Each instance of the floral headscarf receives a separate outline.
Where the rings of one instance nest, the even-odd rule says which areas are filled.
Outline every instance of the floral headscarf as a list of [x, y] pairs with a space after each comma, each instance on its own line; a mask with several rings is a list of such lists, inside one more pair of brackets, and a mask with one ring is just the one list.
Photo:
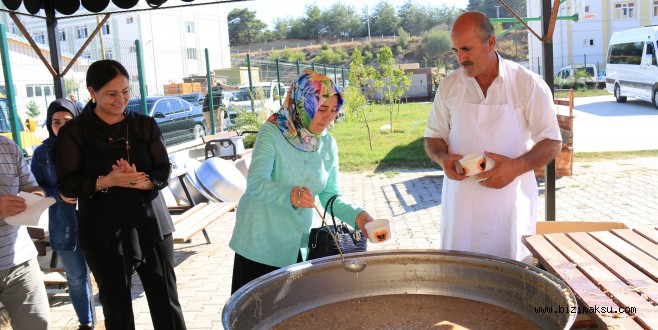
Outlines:
[[343, 103], [343, 97], [333, 82], [326, 76], [310, 70], [305, 70], [292, 84], [288, 92], [282, 109], [271, 116], [267, 121], [276, 124], [279, 128], [284, 136], [291, 145], [302, 151], [309, 152], [316, 151], [319, 147], [320, 138], [326, 134], [326, 130], [317, 134], [312, 133], [309, 129], [310, 124], [317, 110], [326, 100], [334, 95], [338, 96], [337, 110], [339, 111]]

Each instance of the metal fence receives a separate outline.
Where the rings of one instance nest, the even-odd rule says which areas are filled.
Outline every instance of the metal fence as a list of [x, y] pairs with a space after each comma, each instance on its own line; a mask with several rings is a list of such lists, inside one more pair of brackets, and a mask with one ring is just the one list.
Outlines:
[[[144, 43], [138, 40], [104, 42], [94, 37], [73, 64], [69, 66], [75, 55], [84, 44], [84, 40], [61, 42], [60, 73], [65, 71], [64, 78], [66, 98], [73, 94], [84, 105], [91, 99], [85, 81], [87, 69], [93, 62], [102, 59], [113, 59], [122, 63], [130, 74], [131, 99], [126, 109], [152, 115], [160, 126], [165, 142], [169, 146], [192, 140], [226, 129], [235, 129], [236, 117], [241, 109], [253, 112], [264, 112], [260, 120], [280, 108], [288, 87], [303, 70], [310, 69], [326, 74], [339, 86], [347, 84], [347, 67], [310, 63], [258, 60], [250, 60], [249, 55], [233, 59], [232, 70], [245, 71], [248, 79], [223, 77], [221, 73], [228, 69], [211, 68], [209, 49], [164, 49], [167, 45], [154, 45], [150, 42]], [[28, 156], [48, 135], [45, 123], [47, 106], [55, 99], [54, 76], [25, 38], [10, 32], [3, 37], [0, 46], [3, 52], [0, 87], [0, 133], [18, 142]], [[210, 75], [215, 73], [221, 82], [242, 87], [239, 91], [222, 91], [222, 107], [218, 109], [217, 98], [207, 98], [209, 92], [218, 93], [208, 89]], [[50, 63], [49, 50], [45, 44], [38, 44], [45, 60]], [[201, 112], [204, 107], [211, 109], [212, 115], [208, 123]], [[195, 68], [187, 67], [194, 58]]]

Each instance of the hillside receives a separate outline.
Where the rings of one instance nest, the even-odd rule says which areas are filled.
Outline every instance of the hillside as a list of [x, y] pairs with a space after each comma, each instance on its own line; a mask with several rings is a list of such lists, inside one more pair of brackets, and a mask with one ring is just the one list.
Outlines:
[[[349, 66], [350, 56], [355, 48], [359, 48], [363, 52], [367, 51], [373, 54], [369, 63], [376, 66], [376, 55], [382, 47], [387, 46], [392, 49], [397, 63], [419, 63], [420, 67], [435, 66], [439, 63], [445, 63], [449, 67], [457, 67], [457, 62], [451, 50], [438, 56], [431, 56], [434, 54], [427, 54], [421, 38], [416, 36], [412, 37], [407, 47], [399, 52], [396, 48], [396, 37], [383, 37], [371, 38], [370, 42], [365, 38], [355, 39], [325, 38], [314, 40], [288, 39], [263, 43], [254, 43], [247, 45], [232, 46], [233, 62], [238, 63], [243, 62], [247, 53], [251, 53], [251, 60], [271, 60], [271, 55], [276, 52], [280, 53], [286, 50], [303, 53], [305, 60], [300, 62], [310, 63], [315, 58], [321, 54], [321, 46], [325, 43], [334, 51], [341, 49], [348, 54], [342, 60], [330, 63], [327, 65]], [[528, 60], [528, 32], [516, 30], [497, 39], [497, 51], [505, 58], [520, 62]]]

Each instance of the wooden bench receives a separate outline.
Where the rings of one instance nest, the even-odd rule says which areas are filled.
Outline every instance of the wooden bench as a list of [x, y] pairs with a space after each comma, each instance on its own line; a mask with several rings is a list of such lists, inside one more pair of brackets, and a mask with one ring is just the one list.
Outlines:
[[[239, 147], [234, 143], [234, 139], [239, 136], [244, 136], [244, 134], [257, 134], [257, 131], [244, 131], [240, 133], [237, 131], [229, 131], [227, 132], [222, 132], [212, 135], [203, 136], [202, 140], [205, 145], [204, 149], [205, 151], [205, 159], [212, 157], [221, 157], [227, 159], [236, 160], [251, 152], [252, 149], [239, 150]], [[227, 156], [221, 156], [216, 153], [216, 146], [219, 144], [226, 148], [232, 148], [232, 153]]]
[[174, 243], [189, 243], [191, 238], [200, 231], [202, 232], [206, 240], [207, 244], [211, 243], [210, 239], [206, 231], [206, 227], [223, 217], [227, 213], [235, 209], [238, 203], [230, 202], [221, 202], [217, 203], [213, 202], [208, 203], [199, 203], [173, 220], [175, 229], [173, 235]]

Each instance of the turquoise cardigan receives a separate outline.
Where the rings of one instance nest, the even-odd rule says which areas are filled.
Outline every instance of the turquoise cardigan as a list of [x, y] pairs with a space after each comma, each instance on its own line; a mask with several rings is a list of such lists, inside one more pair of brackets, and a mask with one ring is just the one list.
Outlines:
[[[319, 149], [314, 152], [303, 152], [290, 145], [276, 125], [271, 123], [265, 123], [259, 131], [249, 169], [247, 188], [245, 193], [240, 200], [236, 215], [236, 222], [229, 246], [237, 253], [250, 260], [276, 267], [283, 267], [296, 263], [300, 249], [305, 260], [309, 235], [315, 210], [310, 208], [297, 208], [291, 205], [290, 194], [295, 185], [309, 188], [314, 196], [318, 196], [323, 206], [330, 197], [341, 193], [338, 184], [338, 157], [336, 141], [326, 132], [321, 138]], [[363, 209], [355, 206], [339, 196], [334, 203], [334, 212], [337, 217], [354, 227], [356, 218]]]

